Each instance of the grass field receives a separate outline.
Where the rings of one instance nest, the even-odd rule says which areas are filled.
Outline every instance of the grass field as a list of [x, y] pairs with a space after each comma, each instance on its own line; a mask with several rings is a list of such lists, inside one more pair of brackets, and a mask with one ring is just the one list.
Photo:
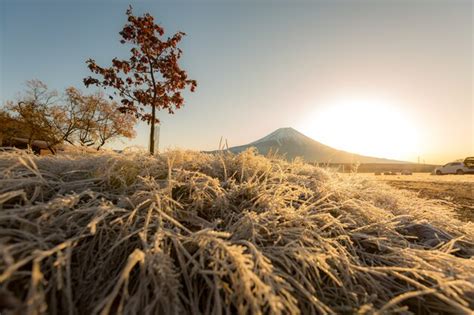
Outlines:
[[474, 175], [470, 174], [466, 175], [445, 175], [439, 176], [426, 173], [415, 173], [412, 175], [400, 175], [394, 176], [380, 175], [376, 176], [371, 174], [361, 174], [359, 175], [372, 180], [381, 181], [387, 183], [391, 186], [397, 188], [416, 192], [420, 198], [441, 200], [452, 203], [454, 205], [456, 213], [459, 219], [466, 221], [474, 222]]
[[138, 153], [102, 153], [92, 154], [72, 153], [65, 155], [39, 157], [22, 152], [0, 153], [0, 313], [5, 314], [359, 314], [471, 314], [474, 305], [474, 224], [457, 219], [455, 203], [425, 198], [412, 191], [395, 188], [369, 176], [342, 175], [297, 161], [291, 162], [258, 156], [251, 150], [238, 155], [172, 151], [153, 157]]

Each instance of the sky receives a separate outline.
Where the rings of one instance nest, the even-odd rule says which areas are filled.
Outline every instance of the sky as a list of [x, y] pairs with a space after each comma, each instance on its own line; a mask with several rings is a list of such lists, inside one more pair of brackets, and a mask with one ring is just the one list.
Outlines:
[[[184, 52], [181, 65], [198, 84], [197, 92], [185, 94], [186, 105], [173, 116], [161, 111], [160, 148], [182, 148], [200, 150], [217, 150], [221, 136], [232, 146], [249, 143], [281, 127], [292, 127], [327, 145], [355, 153], [416, 162], [443, 163], [474, 154], [473, 55], [473, 2], [456, 0], [370, 1], [257, 1], [96, 1], [0, 0], [0, 101], [12, 100], [23, 89], [26, 79], [40, 79], [52, 89], [62, 90], [71, 85], [87, 91], [81, 80], [90, 74], [84, 62], [89, 58], [95, 59], [99, 65], [109, 65], [113, 57], [127, 57], [129, 48], [119, 43], [119, 32], [126, 21], [125, 12], [130, 2], [136, 14], [149, 12], [168, 34], [183, 30], [187, 34], [180, 46]], [[138, 124], [136, 139], [113, 143], [114, 149], [136, 145], [147, 147], [148, 125]]]

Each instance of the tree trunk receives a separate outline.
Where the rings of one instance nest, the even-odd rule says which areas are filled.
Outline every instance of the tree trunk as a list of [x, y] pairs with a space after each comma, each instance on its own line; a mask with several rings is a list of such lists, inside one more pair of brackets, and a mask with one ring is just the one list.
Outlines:
[[150, 142], [149, 146], [150, 154], [153, 155], [154, 155], [155, 147], [154, 149], [155, 140], [154, 142], [155, 132], [155, 120], [156, 114], [155, 110], [155, 106], [153, 103], [152, 108], [152, 115], [150, 133]]

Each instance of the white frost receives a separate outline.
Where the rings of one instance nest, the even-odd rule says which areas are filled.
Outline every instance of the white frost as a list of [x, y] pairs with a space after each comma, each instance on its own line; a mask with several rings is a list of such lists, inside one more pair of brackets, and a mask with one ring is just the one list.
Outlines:
[[285, 127], [287, 128], [280, 128], [276, 130], [268, 135], [262, 138], [251, 143], [250, 144], [250, 145], [254, 145], [260, 143], [270, 141], [276, 141], [280, 146], [282, 141], [292, 141], [296, 142], [301, 143], [307, 140], [309, 138], [296, 130], [290, 127]]

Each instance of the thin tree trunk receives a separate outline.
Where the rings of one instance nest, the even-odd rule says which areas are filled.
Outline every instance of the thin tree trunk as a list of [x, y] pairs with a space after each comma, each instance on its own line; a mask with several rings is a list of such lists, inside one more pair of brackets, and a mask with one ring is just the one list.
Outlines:
[[152, 108], [152, 115], [150, 133], [150, 145], [149, 147], [151, 156], [152, 155], [154, 155], [155, 147], [154, 149], [155, 140], [154, 142], [155, 132], [155, 118], [156, 114], [155, 110], [155, 106], [153, 103]]
[[101, 147], [105, 145], [106, 140], [102, 139], [99, 144], [97, 148], [97, 152], [98, 151], [102, 148]]

